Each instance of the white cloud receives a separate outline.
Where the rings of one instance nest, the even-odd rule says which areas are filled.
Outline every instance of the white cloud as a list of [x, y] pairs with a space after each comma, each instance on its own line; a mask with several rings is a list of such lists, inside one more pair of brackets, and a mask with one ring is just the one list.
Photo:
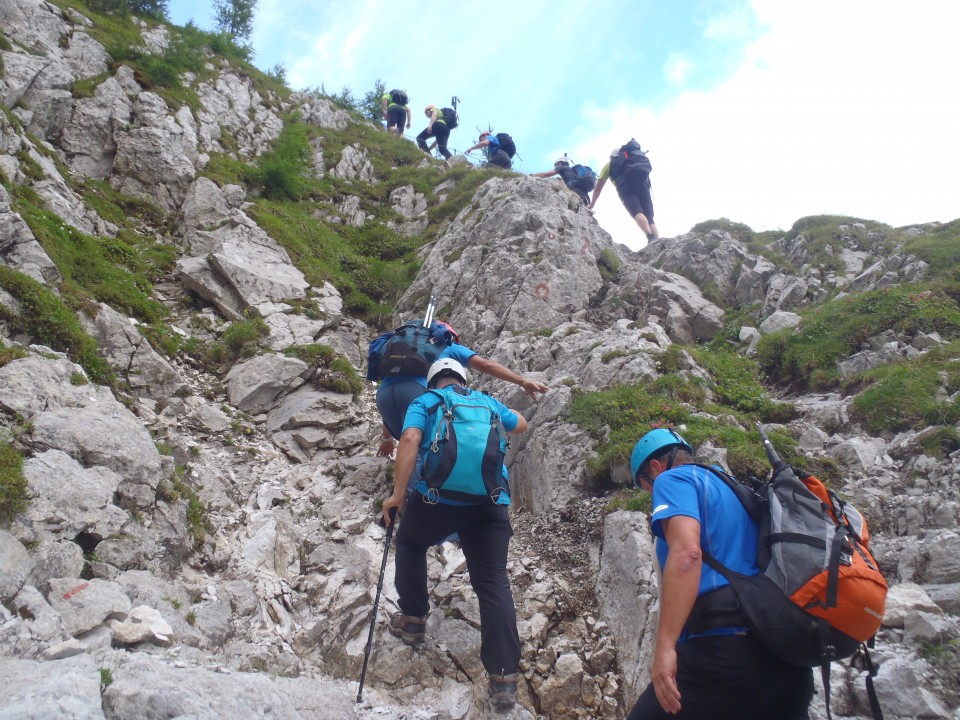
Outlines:
[[664, 67], [664, 77], [671, 83], [675, 85], [682, 85], [687, 78], [692, 68], [692, 64], [689, 58], [683, 54], [675, 53], [668, 57]]
[[[737, 73], [712, 91], [683, 93], [657, 112], [632, 106], [583, 110], [586, 121], [602, 133], [571, 152], [580, 157], [606, 157], [610, 148], [633, 136], [652, 151], [655, 218], [663, 236], [682, 234], [699, 221], [725, 216], [758, 229], [787, 228], [804, 215], [827, 213], [852, 215], [897, 225], [960, 217], [955, 177], [960, 165], [960, 143], [955, 139], [960, 122], [960, 101], [955, 90], [960, 71], [960, 48], [953, 37], [958, 13], [953, 3], [922, 0], [908, 4], [858, 1], [789, 3], [755, 0], [756, 13], [767, 32], [746, 49], [745, 58]], [[604, 192], [597, 218], [619, 240], [635, 247], [642, 244], [642, 235], [619, 205], [615, 192]], [[621, 217], [609, 215], [609, 204]]]

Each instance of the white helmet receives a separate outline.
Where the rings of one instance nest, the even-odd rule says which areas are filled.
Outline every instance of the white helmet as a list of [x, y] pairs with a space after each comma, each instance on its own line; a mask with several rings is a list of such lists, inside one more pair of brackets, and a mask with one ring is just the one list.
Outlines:
[[434, 379], [438, 380], [442, 377], [453, 376], [457, 376], [463, 384], [466, 384], [468, 375], [466, 369], [457, 361], [450, 358], [445, 358], [435, 361], [430, 367], [427, 375], [428, 387], [435, 387]]
[[573, 164], [572, 160], [565, 154], [565, 155], [555, 160], [554, 166], [563, 163], [569, 166]]

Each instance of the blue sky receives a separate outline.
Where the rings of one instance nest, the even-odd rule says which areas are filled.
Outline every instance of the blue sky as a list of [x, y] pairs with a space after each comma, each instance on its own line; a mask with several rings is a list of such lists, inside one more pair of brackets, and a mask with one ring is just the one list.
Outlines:
[[[698, 222], [723, 216], [758, 230], [789, 228], [799, 217], [825, 213], [851, 215], [896, 225], [960, 218], [960, 42], [960, 4], [952, 0], [673, 0], [541, 0], [440, 3], [421, 0], [258, 0], [252, 39], [257, 66], [267, 70], [281, 63], [293, 88], [321, 87], [333, 93], [345, 86], [361, 97], [378, 80], [407, 89], [413, 114], [412, 137], [425, 126], [422, 107], [460, 97], [461, 126], [451, 136], [450, 149], [461, 151], [475, 142], [477, 130], [491, 125], [514, 136], [519, 151], [513, 169], [527, 173], [551, 169], [556, 156], [564, 154], [599, 171], [612, 149], [633, 136], [650, 152], [656, 221], [663, 237], [681, 235]], [[597, 206], [597, 219], [617, 240], [637, 249], [646, 241], [608, 187]], [[170, 0], [170, 20], [212, 28], [211, 1]]]

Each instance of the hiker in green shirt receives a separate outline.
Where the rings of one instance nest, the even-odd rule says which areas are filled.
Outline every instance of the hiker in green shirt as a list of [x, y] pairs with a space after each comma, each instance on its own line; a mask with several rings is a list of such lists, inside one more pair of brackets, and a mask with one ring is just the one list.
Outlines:
[[383, 94], [381, 101], [382, 116], [387, 120], [387, 131], [399, 136], [403, 134], [403, 126], [404, 116], [406, 119], [406, 128], [410, 130], [412, 119], [412, 114], [408, 104], [408, 94], [403, 90], [395, 89]]

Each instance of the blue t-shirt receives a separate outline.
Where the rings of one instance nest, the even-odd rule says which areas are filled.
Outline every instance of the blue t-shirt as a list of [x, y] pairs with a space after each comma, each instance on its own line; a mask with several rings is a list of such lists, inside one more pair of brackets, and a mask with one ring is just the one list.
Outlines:
[[494, 134], [490, 134], [486, 139], [490, 142], [486, 147], [486, 151], [488, 158], [493, 158], [498, 153], [501, 148], [500, 140]]
[[[688, 516], [700, 522], [700, 542], [702, 547], [729, 569], [748, 576], [759, 574], [756, 559], [758, 529], [732, 490], [709, 470], [695, 465], [681, 465], [659, 475], [653, 484], [651, 525], [657, 540], [655, 549], [662, 569], [665, 565], [668, 549], [661, 522], [673, 516]], [[704, 563], [702, 567], [698, 596], [730, 584], [721, 575]]]
[[[409, 428], [417, 428], [423, 432], [417, 463], [416, 476], [420, 477], [422, 460], [432, 440], [428, 432], [434, 423], [431, 412], [441, 400], [429, 391], [412, 402], [408, 408], [403, 425], [404, 432]], [[505, 430], [509, 433], [517, 427], [519, 419], [516, 413], [498, 400], [479, 391], [467, 388], [468, 396], [474, 401], [481, 400], [498, 414]], [[509, 493], [501, 493], [497, 504], [510, 505]], [[426, 483], [420, 479], [415, 489], [423, 495], [427, 492]], [[443, 504], [459, 505], [468, 504], [440, 498], [439, 502]], [[453, 386], [448, 386], [438, 391], [442, 393], [454, 393]], [[504, 480], [508, 477], [507, 469], [504, 464], [503, 471]]]
[[[439, 355], [438, 359], [452, 358], [461, 364], [466, 370], [469, 366], [469, 360], [478, 353], [463, 345], [454, 342]], [[387, 386], [399, 381], [415, 381], [423, 387], [427, 387], [427, 381], [425, 376], [391, 375], [391, 376], [383, 378], [381, 382], [382, 386]]]

